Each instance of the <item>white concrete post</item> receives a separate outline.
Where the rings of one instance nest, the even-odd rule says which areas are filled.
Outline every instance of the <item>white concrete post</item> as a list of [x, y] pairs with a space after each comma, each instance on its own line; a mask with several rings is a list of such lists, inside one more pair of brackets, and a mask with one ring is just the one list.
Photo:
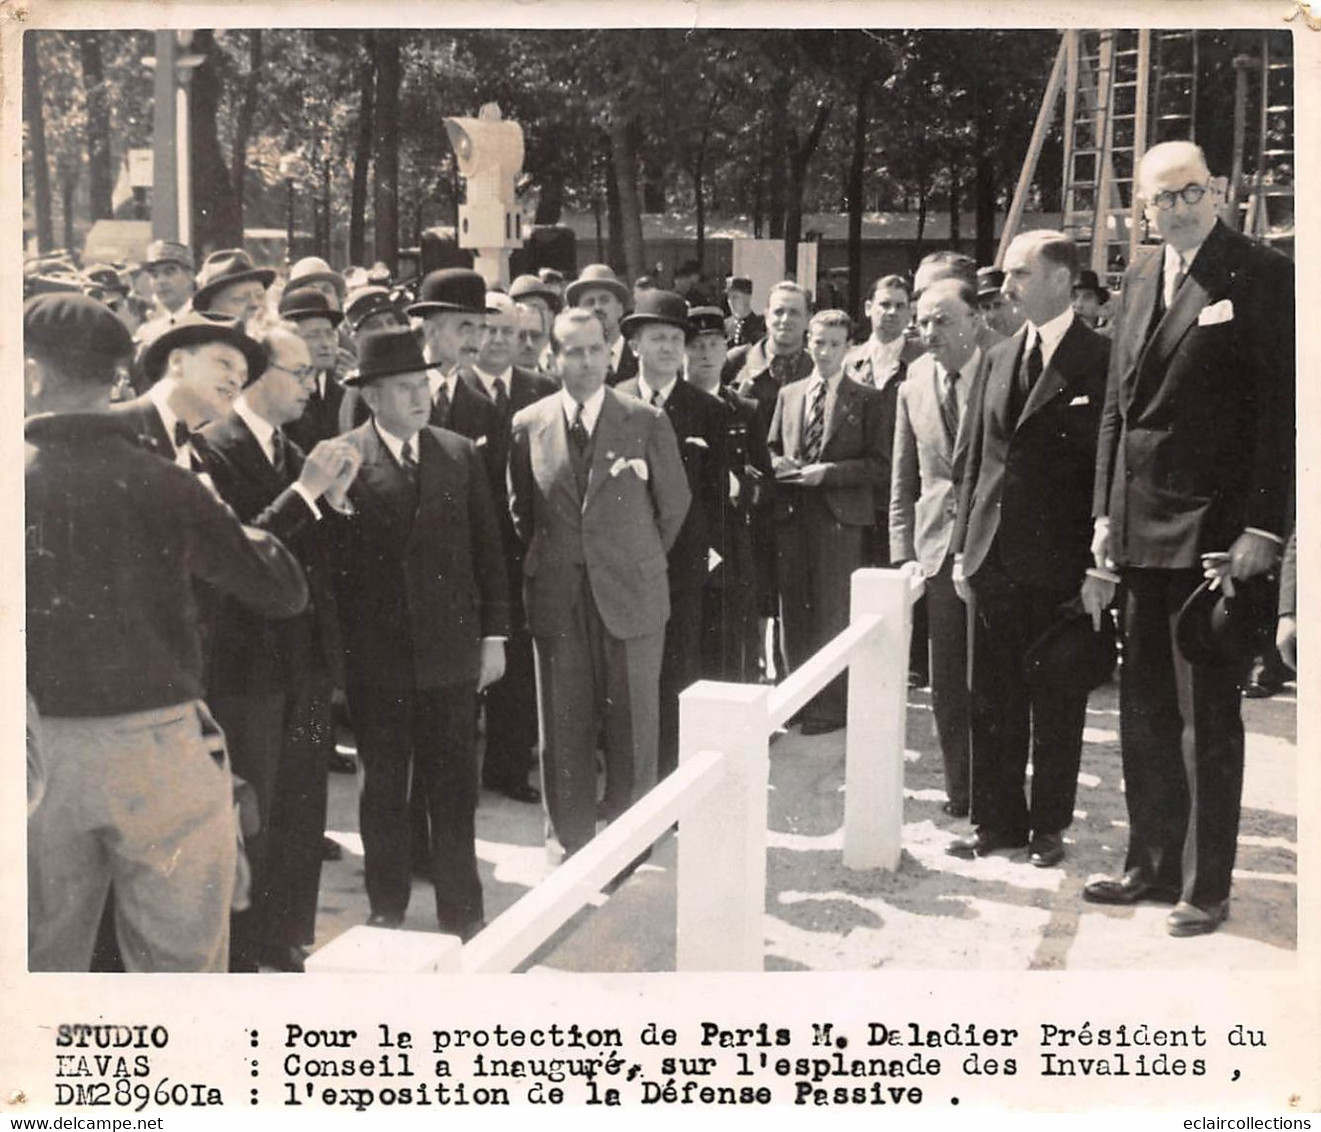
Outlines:
[[768, 760], [768, 689], [760, 686], [699, 681], [680, 695], [680, 764], [704, 751], [717, 750], [725, 753], [725, 780], [692, 807], [679, 823], [678, 845], [676, 970], [682, 971], [762, 971], [764, 966]]
[[461, 970], [462, 943], [457, 936], [407, 930], [376, 928], [358, 924], [307, 957], [306, 966], [307, 973], [379, 973], [402, 974], [453, 973]]
[[900, 859], [903, 812], [904, 759], [908, 663], [912, 616], [909, 578], [898, 570], [863, 569], [852, 574], [851, 620], [870, 613], [881, 616], [880, 626], [856, 653], [850, 670], [847, 713], [844, 834], [843, 858], [846, 868], [896, 870]]

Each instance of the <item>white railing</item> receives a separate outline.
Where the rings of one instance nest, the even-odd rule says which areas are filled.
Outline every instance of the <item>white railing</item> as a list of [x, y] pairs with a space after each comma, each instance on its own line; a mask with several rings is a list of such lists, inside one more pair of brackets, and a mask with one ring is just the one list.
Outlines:
[[308, 971], [425, 971], [510, 972], [519, 965], [676, 821], [682, 825], [678, 840], [676, 968], [682, 971], [759, 971], [763, 968], [769, 744], [772, 734], [843, 670], [850, 669], [845, 772], [844, 864], [851, 869], [896, 869], [900, 856], [907, 681], [912, 602], [922, 593], [922, 580], [897, 570], [863, 569], [852, 576], [850, 625], [777, 687], [698, 681], [680, 695], [680, 765], [674, 772], [463, 947], [455, 937], [357, 926], [309, 957]]

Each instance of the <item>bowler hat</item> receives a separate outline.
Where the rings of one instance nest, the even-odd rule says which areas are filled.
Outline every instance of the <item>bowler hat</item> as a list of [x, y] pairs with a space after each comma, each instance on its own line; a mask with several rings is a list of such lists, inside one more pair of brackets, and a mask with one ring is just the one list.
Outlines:
[[660, 324], [672, 326], [684, 331], [686, 338], [692, 337], [694, 332], [688, 318], [688, 306], [683, 297], [673, 292], [657, 289], [644, 292], [639, 298], [634, 312], [620, 321], [620, 332], [628, 339], [641, 327], [648, 324]]
[[985, 266], [977, 269], [977, 294], [978, 298], [1000, 292], [1005, 279], [1005, 272], [993, 266]]
[[1219, 666], [1246, 663], [1251, 657], [1257, 632], [1274, 613], [1271, 581], [1264, 576], [1233, 581], [1234, 593], [1228, 596], [1217, 579], [1207, 579], [1190, 595], [1181, 608], [1176, 621], [1176, 639], [1180, 650], [1190, 663]]
[[344, 315], [352, 329], [356, 331], [361, 322], [372, 315], [385, 311], [398, 315], [398, 311], [393, 302], [389, 290], [383, 287], [373, 286], [364, 286], [348, 293]]
[[210, 312], [193, 310], [184, 315], [170, 328], [154, 339], [144, 350], [141, 356], [142, 371], [152, 382], [161, 377], [170, 354], [174, 349], [201, 345], [215, 341], [226, 343], [242, 351], [247, 360], [248, 368], [247, 382], [255, 381], [267, 367], [267, 356], [263, 347], [245, 333], [239, 320]]
[[1073, 292], [1088, 291], [1095, 293], [1100, 303], [1105, 304], [1110, 298], [1110, 291], [1100, 283], [1098, 275], [1095, 271], [1089, 269], [1080, 271], [1072, 288]]
[[391, 375], [425, 371], [428, 367], [415, 333], [411, 328], [401, 326], [367, 331], [358, 340], [358, 366], [342, 380], [345, 386], [361, 386]]
[[50, 347], [65, 351], [72, 350], [112, 361], [132, 355], [133, 343], [126, 325], [101, 302], [80, 293], [39, 293], [24, 303], [23, 327], [25, 347]]
[[290, 267], [287, 288], [302, 288], [316, 282], [331, 282], [342, 300], [346, 292], [347, 285], [344, 276], [332, 269], [325, 259], [314, 256], [309, 256], [301, 259]]
[[344, 315], [330, 306], [329, 301], [321, 292], [309, 287], [302, 287], [284, 292], [278, 305], [278, 312], [281, 318], [296, 322], [319, 318], [328, 320], [332, 326], [337, 326], [342, 320]]
[[696, 306], [688, 308], [687, 317], [692, 337], [707, 333], [718, 333], [723, 336], [725, 332], [724, 314], [721, 308], [713, 306]]
[[627, 306], [632, 297], [628, 289], [618, 278], [614, 271], [607, 264], [588, 264], [580, 273], [577, 279], [568, 285], [565, 292], [565, 298], [568, 306], [577, 306], [581, 297], [586, 291], [594, 289], [604, 289], [615, 295], [623, 305]]
[[179, 242], [168, 240], [156, 240], [147, 245], [145, 257], [141, 266], [148, 268], [153, 266], [173, 263], [182, 266], [190, 273], [194, 271], [194, 259], [191, 249]]
[[563, 306], [563, 298], [555, 289], [542, 281], [538, 276], [531, 274], [517, 276], [511, 283], [508, 293], [516, 302], [529, 297], [539, 297], [545, 301], [552, 314], [559, 313]]
[[197, 276], [197, 288], [192, 301], [194, 310], [206, 311], [220, 291], [230, 286], [255, 280], [268, 289], [277, 274], [273, 268], [257, 268], [248, 254], [241, 249], [225, 249], [209, 254]]
[[1113, 673], [1117, 658], [1115, 627], [1109, 611], [1103, 611], [1098, 630], [1078, 599], [1074, 598], [1060, 606], [1058, 619], [1030, 645], [1024, 656], [1024, 675], [1030, 685], [1036, 688], [1091, 691], [1105, 683]]
[[405, 308], [410, 316], [426, 317], [431, 314], [449, 311], [477, 314], [483, 314], [487, 312], [486, 299], [487, 285], [485, 279], [476, 271], [464, 268], [445, 268], [430, 272], [423, 279], [420, 286], [417, 301]]

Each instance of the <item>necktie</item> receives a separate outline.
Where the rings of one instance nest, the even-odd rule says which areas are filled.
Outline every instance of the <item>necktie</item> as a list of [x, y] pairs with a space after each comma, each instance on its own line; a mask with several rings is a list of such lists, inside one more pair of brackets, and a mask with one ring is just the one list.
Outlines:
[[663, 404], [660, 392], [659, 390], [653, 390], [650, 399], [650, 404], [657, 408], [663, 408]]
[[416, 455], [413, 448], [414, 441], [411, 439], [402, 446], [400, 460], [401, 467], [412, 484], [416, 484], [418, 479], [418, 465]]
[[590, 438], [583, 419], [584, 407], [581, 403], [577, 403], [576, 413], [569, 429], [569, 436], [580, 456], [585, 451]]
[[439, 427], [448, 428], [451, 405], [447, 382], [442, 382], [437, 391], [434, 402], [433, 420]]
[[811, 391], [804, 431], [803, 450], [804, 459], [809, 463], [815, 463], [820, 455], [824, 426], [824, 412], [826, 388], [824, 381], [817, 381]]
[[1025, 361], [1024, 372], [1025, 392], [1029, 394], [1044, 370], [1041, 337], [1037, 333], [1034, 337], [1034, 344]]
[[272, 464], [275, 470], [283, 477], [286, 471], [287, 463], [287, 454], [285, 438], [277, 428], [272, 435]]
[[774, 355], [771, 360], [770, 367], [771, 375], [778, 387], [794, 380], [794, 360], [787, 355]]
[[508, 405], [508, 396], [505, 389], [503, 379], [497, 378], [494, 383], [494, 400], [496, 405], [502, 416], [506, 413]]
[[940, 407], [941, 411], [942, 424], [949, 443], [952, 448], [957, 438], [959, 422], [959, 408], [957, 392], [957, 383], [960, 375], [958, 371], [951, 371], [946, 373], [944, 389]]
[[184, 422], [180, 420], [175, 422], [173, 436], [174, 444], [176, 449], [182, 449], [190, 444], [192, 432]]
[[1173, 303], [1174, 299], [1187, 276], [1186, 265], [1180, 260], [1178, 269], [1170, 279], [1163, 296], [1164, 304], [1167, 310]]

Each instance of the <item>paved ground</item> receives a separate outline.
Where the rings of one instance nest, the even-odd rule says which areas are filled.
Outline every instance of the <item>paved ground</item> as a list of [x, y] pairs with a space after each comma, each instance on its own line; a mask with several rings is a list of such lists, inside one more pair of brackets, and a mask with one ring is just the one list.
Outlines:
[[[909, 703], [903, 861], [896, 873], [846, 871], [842, 864], [843, 733], [806, 739], [792, 730], [772, 744], [768, 811], [769, 847], [765, 926], [767, 970], [850, 970], [876, 968], [1102, 969], [1199, 967], [1216, 970], [1288, 968], [1296, 962], [1298, 845], [1296, 771], [1296, 704], [1292, 689], [1275, 699], [1244, 703], [1248, 734], [1243, 816], [1231, 919], [1215, 936], [1174, 940], [1165, 933], [1161, 906], [1114, 909], [1083, 904], [1079, 893], [1088, 876], [1120, 864], [1127, 835], [1120, 771], [1116, 688], [1110, 684], [1092, 696], [1074, 824], [1065, 836], [1069, 855], [1061, 869], [1039, 870], [1027, 864], [1022, 851], [966, 862], [944, 854], [945, 842], [969, 828], [939, 810], [944, 797], [927, 692], [912, 692]], [[615, 895], [580, 914], [530, 959], [528, 966], [581, 971], [664, 971], [674, 966], [675, 843], [672, 835]], [[504, 910], [552, 870], [543, 847], [541, 810], [484, 792], [477, 817], [478, 847], [488, 920]], [[367, 918], [353, 776], [332, 774], [329, 829], [344, 849], [343, 860], [324, 866], [317, 947]], [[429, 885], [418, 881], [405, 927], [419, 931], [436, 930]]]

